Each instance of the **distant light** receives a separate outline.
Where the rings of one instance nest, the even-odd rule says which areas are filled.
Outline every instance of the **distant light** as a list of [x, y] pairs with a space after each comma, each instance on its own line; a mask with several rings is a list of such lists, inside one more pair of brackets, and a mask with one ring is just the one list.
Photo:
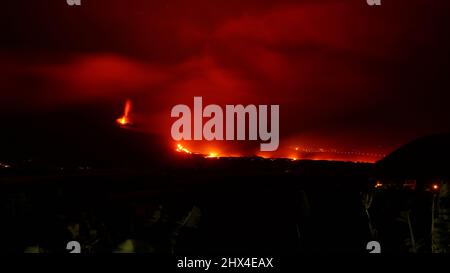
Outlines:
[[1, 163], [0, 163], [0, 167], [3, 168], [9, 168], [12, 166], [7, 164]]
[[432, 186], [434, 190], [438, 190], [439, 188], [440, 187], [436, 184], [432, 184], [434, 185]]
[[375, 186], [375, 188], [380, 188], [384, 185], [382, 183], [378, 182], [377, 182]]

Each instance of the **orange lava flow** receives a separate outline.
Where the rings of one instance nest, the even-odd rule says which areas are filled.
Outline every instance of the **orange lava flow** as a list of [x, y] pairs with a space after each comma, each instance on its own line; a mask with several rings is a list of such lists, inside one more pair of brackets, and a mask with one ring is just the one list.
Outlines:
[[180, 144], [177, 144], [177, 146], [176, 151], [178, 152], [182, 152], [186, 153], [191, 154], [191, 152]]

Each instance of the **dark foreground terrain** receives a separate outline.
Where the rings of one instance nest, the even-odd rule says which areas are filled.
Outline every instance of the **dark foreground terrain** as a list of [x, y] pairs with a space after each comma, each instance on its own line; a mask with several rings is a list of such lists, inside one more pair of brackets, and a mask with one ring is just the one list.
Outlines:
[[[379, 240], [385, 253], [431, 252], [430, 230], [431, 207], [433, 192], [381, 187], [375, 185], [375, 165], [341, 162], [274, 160], [258, 158], [231, 158], [211, 159], [187, 157], [158, 170], [106, 169], [92, 169], [86, 167], [41, 171], [11, 168], [2, 170], [0, 188], [2, 252], [67, 252], [66, 243], [73, 240], [79, 241], [84, 252], [207, 253], [269, 253], [276, 254], [330, 252], [346, 252], [365, 253], [367, 241]], [[410, 229], [405, 211], [411, 212], [409, 221], [414, 229], [414, 250], [411, 245]]]

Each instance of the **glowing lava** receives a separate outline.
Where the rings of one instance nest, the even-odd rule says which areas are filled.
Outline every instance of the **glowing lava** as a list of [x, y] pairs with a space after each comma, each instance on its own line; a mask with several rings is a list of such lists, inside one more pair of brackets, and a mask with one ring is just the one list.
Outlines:
[[210, 158], [218, 158], [219, 157], [218, 153], [214, 152], [211, 152], [205, 157]]
[[123, 116], [117, 119], [116, 122], [122, 126], [125, 126], [131, 124], [131, 121], [129, 116], [131, 109], [131, 101], [129, 100], [127, 100], [125, 104], [125, 107]]
[[191, 152], [180, 144], [177, 144], [177, 146], [176, 151], [178, 152], [182, 152], [190, 154], [193, 152]]

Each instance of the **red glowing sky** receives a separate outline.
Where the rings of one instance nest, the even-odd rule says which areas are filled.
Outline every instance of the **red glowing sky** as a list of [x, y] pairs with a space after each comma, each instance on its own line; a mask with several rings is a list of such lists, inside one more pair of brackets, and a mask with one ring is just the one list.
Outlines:
[[[64, 1], [50, 1], [45, 3], [16, 1], [5, 3], [0, 12], [2, 31], [0, 50], [0, 112], [11, 114], [25, 112], [30, 114], [87, 104], [115, 105], [119, 114], [123, 111], [123, 104], [129, 97], [133, 102], [133, 116], [142, 130], [169, 138], [171, 121], [170, 110], [173, 105], [182, 103], [192, 105], [193, 95], [202, 95], [205, 104], [279, 104], [281, 111], [280, 145], [285, 148], [296, 146], [386, 153], [407, 141], [426, 134], [444, 132], [450, 129], [448, 101], [449, 41], [446, 27], [449, 23], [449, 1], [402, 0], [384, 1], [382, 7], [369, 7], [364, 0], [333, 0], [275, 1], [257, 0], [143, 1], [105, 1], [84, 1], [80, 7], [68, 7]], [[231, 151], [245, 148], [232, 144]], [[209, 143], [191, 145], [215, 145]]]

